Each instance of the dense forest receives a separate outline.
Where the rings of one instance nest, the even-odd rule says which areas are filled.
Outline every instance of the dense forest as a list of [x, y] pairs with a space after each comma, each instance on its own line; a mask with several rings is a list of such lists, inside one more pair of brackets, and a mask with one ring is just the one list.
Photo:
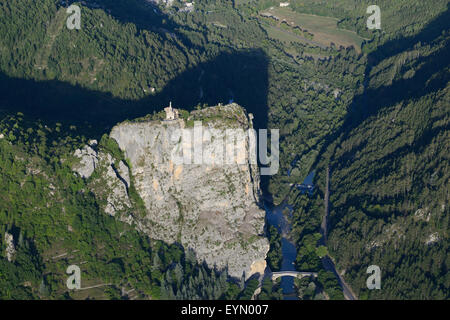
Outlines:
[[447, 13], [447, 24], [443, 32], [425, 42], [420, 42], [391, 57], [387, 57], [371, 68], [368, 86], [362, 96], [355, 101], [353, 117], [348, 117], [348, 128], [328, 147], [323, 165], [327, 159], [332, 173], [330, 201], [331, 205], [329, 249], [338, 260], [339, 265], [356, 288], [363, 288], [364, 281], [361, 270], [367, 265], [376, 264], [383, 270], [383, 292], [364, 290], [359, 294], [371, 298], [430, 298], [447, 299], [450, 285], [448, 277], [449, 183], [449, 138], [450, 102], [448, 82], [449, 78], [449, 22]]
[[[332, 257], [336, 258], [338, 270], [345, 272], [345, 276], [360, 299], [448, 299], [450, 284], [448, 279], [449, 179], [449, 118], [450, 114], [448, 90], [449, 70], [449, 12], [445, 11], [416, 34], [399, 43], [387, 42], [379, 49], [369, 54], [365, 73], [364, 90], [357, 95], [352, 102], [342, 127], [330, 136], [317, 164], [318, 174], [315, 181], [319, 187], [310, 199], [295, 192], [290, 196], [297, 205], [293, 219], [295, 234], [299, 247], [299, 262], [307, 261], [313, 268], [315, 256], [309, 259], [300, 252], [307, 245], [308, 235], [320, 232], [320, 221], [324, 213], [325, 169], [330, 168], [331, 176], [327, 249]], [[366, 270], [369, 265], [379, 265], [382, 271], [382, 290], [367, 290], [366, 285]]]
[[[108, 148], [107, 139], [100, 139], [117, 122], [158, 112], [171, 101], [176, 106], [190, 111], [200, 104], [215, 105], [233, 100], [254, 114], [256, 128], [280, 128], [280, 172], [262, 181], [263, 191], [276, 205], [287, 199], [293, 207], [291, 236], [297, 247], [296, 269], [320, 272], [318, 279], [296, 280], [297, 294], [305, 299], [343, 299], [336, 277], [322, 268], [321, 257], [331, 255], [359, 298], [448, 298], [448, 159], [449, 141], [448, 50], [449, 28], [448, 0], [419, 0], [378, 1], [382, 14], [382, 30], [366, 30], [368, 0], [292, 0], [289, 5], [293, 12], [336, 18], [337, 27], [355, 32], [364, 39], [360, 48], [337, 46], [315, 46], [309, 42], [287, 41], [270, 36], [259, 13], [280, 3], [272, 0], [235, 1], [215, 0], [197, 0], [193, 11], [183, 10], [185, 2], [176, 0], [171, 7], [155, 6], [139, 0], [68, 1], [82, 7], [82, 26], [79, 31], [65, 28], [67, 1], [45, 0], [0, 1], [0, 173], [3, 191], [0, 197], [0, 243], [5, 253], [4, 232], [13, 233], [17, 249], [14, 263], [0, 257], [0, 298], [89, 298], [81, 293], [71, 293], [64, 289], [65, 269], [69, 262], [83, 262], [83, 272], [89, 285], [110, 284], [96, 289], [95, 297], [129, 298], [128, 291], [134, 289], [137, 298], [250, 299], [257, 284], [252, 280], [245, 284], [239, 279], [229, 280], [225, 270], [212, 270], [196, 262], [191, 252], [144, 237], [131, 227], [101, 212], [98, 201], [83, 179], [75, 177], [70, 168], [71, 154], [93, 137], [101, 141], [100, 147]], [[324, 210], [325, 172], [328, 166], [331, 171], [331, 187], [328, 241], [323, 243], [320, 227]], [[276, 230], [267, 229], [271, 247], [267, 259], [271, 270], [281, 266], [281, 242]], [[365, 290], [366, 269], [371, 263], [381, 266], [383, 290]], [[313, 168], [317, 171], [314, 183], [317, 187], [312, 195], [303, 194], [290, 185], [302, 181]], [[279, 284], [265, 281], [259, 299], [281, 299]]]

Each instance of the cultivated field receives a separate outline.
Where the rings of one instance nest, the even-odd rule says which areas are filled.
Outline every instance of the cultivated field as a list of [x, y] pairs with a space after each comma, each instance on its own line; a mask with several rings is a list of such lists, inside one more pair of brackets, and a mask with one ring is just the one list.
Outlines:
[[[350, 47], [354, 46], [359, 52], [363, 38], [359, 37], [356, 33], [347, 30], [339, 29], [337, 26], [337, 19], [333, 18], [299, 13], [293, 11], [287, 7], [273, 7], [259, 13], [265, 16], [270, 16], [277, 21], [278, 26], [283, 20], [293, 27], [297, 26], [304, 30], [306, 30], [314, 35], [313, 41], [321, 44], [325, 46], [329, 46], [333, 43], [338, 46]], [[282, 41], [286, 39], [278, 39]]]

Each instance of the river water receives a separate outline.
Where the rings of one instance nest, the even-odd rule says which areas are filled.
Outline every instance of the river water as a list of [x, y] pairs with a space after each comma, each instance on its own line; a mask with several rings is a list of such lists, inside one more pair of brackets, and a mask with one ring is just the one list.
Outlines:
[[[288, 238], [291, 230], [291, 226], [288, 221], [287, 217], [291, 218], [292, 210], [292, 206], [285, 202], [277, 206], [265, 203], [266, 216], [268, 224], [276, 227], [282, 238], [282, 265], [280, 271], [296, 271], [295, 267], [295, 263], [297, 255], [295, 244]], [[292, 294], [295, 294], [294, 283], [294, 277], [281, 277], [281, 286], [285, 301], [286, 300], [298, 300], [297, 296]], [[314, 170], [304, 180], [303, 184], [312, 184], [314, 176]]]
[[[265, 205], [267, 221], [269, 225], [276, 227], [282, 238], [282, 265], [280, 271], [295, 271], [295, 263], [297, 252], [294, 244], [287, 238], [290, 231], [290, 225], [282, 211], [287, 211], [288, 215], [290, 215], [292, 210], [289, 204], [283, 203], [278, 206], [272, 206], [268, 204]], [[281, 287], [286, 299], [295, 299], [295, 297], [290, 297], [294, 292], [294, 277], [281, 277]]]

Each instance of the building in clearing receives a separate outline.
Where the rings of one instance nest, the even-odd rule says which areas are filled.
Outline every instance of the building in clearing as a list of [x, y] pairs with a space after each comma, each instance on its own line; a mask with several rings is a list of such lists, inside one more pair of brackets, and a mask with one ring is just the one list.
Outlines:
[[279, 6], [282, 7], [286, 7], [290, 5], [290, 3], [288, 2], [280, 2]]
[[179, 113], [178, 109], [172, 108], [172, 106], [171, 101], [169, 105], [169, 106], [163, 109], [166, 113], [166, 119], [164, 120], [174, 120], [178, 119], [179, 115]]

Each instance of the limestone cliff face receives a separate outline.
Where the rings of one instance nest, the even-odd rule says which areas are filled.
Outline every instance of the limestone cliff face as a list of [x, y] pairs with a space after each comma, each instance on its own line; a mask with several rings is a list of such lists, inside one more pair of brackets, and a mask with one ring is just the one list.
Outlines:
[[[185, 249], [193, 249], [200, 261], [205, 261], [211, 267], [228, 268], [229, 275], [240, 278], [244, 272], [247, 278], [253, 273], [264, 271], [266, 255], [269, 249], [269, 244], [263, 233], [265, 212], [259, 206], [259, 176], [258, 167], [249, 163], [249, 141], [247, 135], [243, 142], [245, 147], [239, 156], [245, 161], [232, 164], [185, 164], [174, 161], [174, 154], [179, 153], [181, 147], [191, 147], [196, 141], [191, 139], [192, 143], [182, 140], [178, 132], [183, 129], [194, 138], [193, 120], [201, 121], [204, 128], [215, 129], [215, 138], [211, 139], [202, 135], [199, 142], [198, 134], [196, 143], [201, 142], [203, 154], [214, 154], [218, 145], [218, 137], [224, 137], [227, 129], [241, 129], [246, 130], [253, 125], [242, 108], [235, 104], [220, 106], [192, 112], [188, 120], [157, 121], [143, 120], [118, 124], [112, 130], [110, 137], [117, 141], [119, 147], [124, 153], [130, 164], [130, 174], [136, 190], [144, 202], [146, 210], [146, 217], [134, 217], [135, 221], [139, 228], [153, 238], [171, 243], [176, 242], [181, 243]], [[225, 148], [229, 147], [225, 139]]]

